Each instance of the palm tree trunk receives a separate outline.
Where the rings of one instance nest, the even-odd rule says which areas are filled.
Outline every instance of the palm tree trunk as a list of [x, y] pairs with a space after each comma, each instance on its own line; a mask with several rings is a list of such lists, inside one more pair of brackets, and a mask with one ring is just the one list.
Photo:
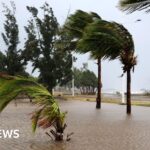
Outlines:
[[127, 114], [131, 114], [131, 72], [130, 71], [132, 70], [128, 69], [127, 72]]
[[101, 87], [102, 89], [101, 82], [101, 58], [98, 58], [98, 88], [97, 95], [96, 104], [96, 108], [99, 109], [101, 108]]

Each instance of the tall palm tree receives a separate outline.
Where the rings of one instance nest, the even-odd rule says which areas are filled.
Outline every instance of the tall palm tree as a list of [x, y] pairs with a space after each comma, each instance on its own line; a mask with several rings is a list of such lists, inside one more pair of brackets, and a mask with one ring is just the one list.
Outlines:
[[127, 72], [127, 113], [130, 114], [131, 112], [131, 69], [135, 67], [134, 66], [136, 63], [136, 57], [134, 57], [134, 44], [132, 38], [132, 37], [125, 27], [117, 23], [113, 22], [99, 21], [95, 21], [97, 22], [92, 23], [86, 28], [84, 33], [82, 37], [78, 43], [77, 48], [81, 49], [84, 52], [88, 52], [92, 50], [92, 54], [97, 57], [105, 58], [109, 58], [110, 60], [114, 59], [118, 57], [121, 61], [123, 65], [123, 73]]
[[[101, 17], [97, 14], [93, 12], [89, 13], [85, 12], [81, 10], [77, 10], [74, 15], [69, 16], [64, 26], [64, 30], [69, 34], [72, 39], [76, 39], [76, 44], [80, 40], [83, 35], [85, 27], [89, 24], [95, 21], [96, 20], [101, 20]], [[101, 60], [100, 56], [99, 59], [97, 56], [96, 60], [97, 58], [98, 70], [98, 89], [96, 103], [97, 101], [96, 106], [96, 108], [101, 108], [101, 86], [102, 88], [101, 79]], [[76, 48], [76, 51], [80, 52], [80, 48], [78, 51]]]
[[[114, 33], [108, 28], [109, 22], [102, 20], [95, 20], [94, 22], [89, 24], [85, 27], [83, 35], [79, 41], [78, 40], [77, 49], [78, 49], [80, 53], [84, 53], [91, 52], [91, 56], [96, 59], [98, 60], [98, 78], [99, 76], [98, 85], [98, 94], [97, 99], [96, 108], [100, 108], [101, 106], [101, 90], [102, 86], [101, 79], [101, 60], [107, 58], [111, 60], [115, 59], [119, 56], [120, 52], [117, 50], [120, 49], [119, 45], [118, 40], [114, 38], [114, 37], [110, 35]], [[108, 46], [108, 45], [110, 46], [111, 45], [110, 49]]]
[[120, 45], [121, 49], [119, 57], [120, 60], [123, 65], [123, 73], [127, 73], [127, 100], [126, 98], [127, 104], [127, 114], [131, 114], [131, 70], [133, 69], [134, 72], [134, 67], [137, 63], [137, 58], [134, 54], [134, 42], [132, 36], [129, 32], [123, 25], [113, 22], [112, 21], [112, 25], [111, 25], [116, 37], [120, 37], [118, 38]]
[[36, 82], [32, 79], [29, 79], [21, 77], [10, 76], [3, 73], [0, 73], [0, 112], [2, 112], [7, 105], [13, 100], [21, 93], [24, 93], [28, 95], [30, 99], [33, 99], [33, 102], [37, 104], [38, 106], [36, 110], [32, 113], [32, 126], [33, 132], [35, 132], [37, 127], [37, 126], [42, 128], [45, 129], [50, 128], [48, 127], [53, 127], [56, 129], [50, 131], [54, 136], [56, 140], [63, 140], [63, 132], [66, 126], [64, 122], [65, 117], [65, 113], [61, 112], [57, 103], [52, 96], [47, 90], [46, 88]]
[[138, 10], [138, 11], [145, 10], [146, 10], [147, 14], [148, 13], [150, 12], [150, 7], [149, 9], [150, 5], [150, 0], [120, 0], [119, 5], [120, 9], [124, 11], [126, 11], [130, 13], [131, 13]]

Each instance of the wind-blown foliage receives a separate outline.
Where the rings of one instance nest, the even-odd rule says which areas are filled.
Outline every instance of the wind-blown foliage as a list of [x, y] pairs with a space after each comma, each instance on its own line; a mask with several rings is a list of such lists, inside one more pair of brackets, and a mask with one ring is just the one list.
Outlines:
[[75, 13], [69, 16], [64, 26], [64, 27], [66, 30], [70, 35], [71, 36], [73, 37], [71, 38], [77, 38], [77, 39], [81, 38], [84, 32], [85, 27], [90, 23], [91, 23], [98, 19], [99, 20], [101, 20], [101, 17], [97, 14], [93, 12], [89, 13], [85, 12], [81, 10], [77, 10]]
[[4, 23], [4, 31], [2, 34], [1, 32], [2, 38], [6, 46], [6, 49], [2, 51], [4, 52], [4, 51], [6, 52], [2, 54], [5, 56], [5, 59], [1, 60], [3, 64], [5, 67], [5, 72], [6, 72], [11, 75], [21, 75], [25, 76], [29, 75], [25, 72], [25, 68], [26, 62], [23, 60], [22, 55], [22, 50], [18, 49], [19, 39], [19, 29], [15, 15], [16, 11], [16, 8], [14, 2], [11, 1], [11, 5], [12, 11], [11, 9], [6, 6], [8, 5], [3, 4], [3, 8], [4, 8], [3, 12], [6, 19]]
[[105, 58], [114, 59], [118, 57], [120, 53], [120, 51], [118, 51], [120, 48], [120, 41], [118, 41], [119, 36], [115, 36], [116, 33], [111, 29], [113, 29], [111, 23], [106, 21], [100, 20], [98, 20], [88, 25], [85, 29], [83, 36], [79, 41], [77, 47], [78, 50], [79, 48], [79, 52], [83, 53], [90, 52], [91, 50], [91, 55], [96, 58]]
[[33, 69], [33, 73], [36, 69], [39, 70], [39, 82], [43, 83], [52, 94], [52, 89], [58, 84], [62, 85], [67, 83], [71, 78], [72, 72], [71, 68], [72, 66], [72, 56], [70, 51], [67, 51], [63, 50], [67, 47], [58, 47], [57, 48], [56, 43], [62, 39], [59, 34], [59, 25], [52, 9], [49, 5], [48, 3], [44, 3], [44, 5], [40, 8], [43, 12], [42, 16], [39, 15], [39, 10], [35, 7], [31, 7], [27, 6], [27, 10], [31, 13], [32, 17], [33, 18], [28, 21], [28, 25], [25, 28], [28, 37], [25, 43], [24, 57], [26, 61], [31, 61], [32, 63]]
[[134, 55], [134, 43], [131, 35], [126, 28], [122, 25], [115, 22], [110, 22], [96, 21], [96, 22], [89, 24], [86, 28], [84, 33], [82, 37], [79, 41], [77, 45], [77, 47], [80, 51], [84, 53], [89, 52], [92, 50], [92, 55], [95, 57], [107, 58], [112, 59], [119, 58], [123, 66], [123, 74], [127, 72], [127, 113], [130, 114], [131, 112], [131, 85], [130, 87], [131, 81], [131, 76], [130, 72], [132, 68], [134, 71], [134, 67], [136, 64], [136, 58]]
[[129, 13], [133, 13], [131, 12], [137, 11], [146, 10], [147, 14], [148, 13], [150, 12], [150, 7], [149, 9], [150, 5], [150, 0], [120, 0], [119, 5], [120, 9], [124, 11], [127, 11]]
[[132, 36], [126, 28], [122, 25], [115, 22], [112, 22], [113, 26], [112, 26], [114, 31], [119, 38], [118, 40], [120, 44], [121, 51], [120, 52], [119, 58], [121, 62], [123, 65], [123, 71], [124, 73], [128, 71], [127, 70], [133, 69], [134, 72], [134, 66], [137, 64], [136, 59], [137, 58], [134, 54], [135, 49], [134, 48], [134, 44]]
[[[120, 58], [121, 61], [124, 66], [124, 74], [126, 71], [125, 67], [126, 68], [130, 66], [132, 66], [131, 69], [136, 63], [135, 64], [134, 50], [134, 45], [131, 34], [130, 34], [124, 26], [115, 22], [97, 21], [96, 22], [89, 24], [85, 29], [85, 31], [82, 38], [79, 41], [77, 47], [81, 52], [82, 53], [90, 52], [92, 48], [92, 55], [95, 55], [95, 57], [101, 57], [106, 59], [107, 58], [111, 59]], [[134, 60], [134, 61], [130, 59], [133, 58]]]
[[64, 121], [65, 115], [65, 113], [61, 112], [57, 103], [52, 96], [45, 87], [44, 87], [36, 82], [32, 79], [25, 78], [6, 75], [1, 73], [0, 76], [0, 112], [2, 112], [5, 107], [21, 93], [24, 93], [28, 95], [30, 99], [32, 99], [34, 103], [35, 103], [39, 106], [38, 107], [32, 114], [32, 126], [33, 132], [35, 132], [37, 127], [37, 126], [42, 128], [44, 129], [48, 128], [52, 126], [55, 127], [56, 131], [56, 133], [63, 134], [63, 131], [65, 127]]
[[[74, 34], [75, 38], [77, 38], [77, 51], [81, 53], [85, 53], [90, 52], [92, 56], [93, 57], [98, 59], [98, 66], [102, 66], [100, 64], [101, 58], [113, 60], [114, 59], [119, 58], [123, 66], [123, 74], [127, 72], [127, 113], [130, 114], [131, 112], [131, 85], [130, 87], [131, 81], [131, 76], [130, 72], [132, 68], [134, 71], [134, 68], [135, 64], [136, 66], [136, 58], [134, 55], [134, 43], [131, 35], [126, 28], [122, 25], [115, 22], [110, 22], [103, 20], [100, 18], [94, 18], [93, 21], [89, 20], [81, 27], [84, 27], [80, 29], [80, 25], [78, 21], [78, 17], [80, 21], [84, 23], [83, 15], [82, 18], [78, 16], [78, 12], [85, 14], [84, 16], [87, 18], [86, 16], [90, 16], [90, 14], [81, 11], [77, 11], [75, 14], [70, 16], [69, 19], [68, 23], [66, 24], [66, 28], [68, 29], [70, 33]], [[99, 96], [97, 101], [97, 105], [100, 99], [100, 92], [101, 88], [99, 87], [101, 84], [100, 79], [98, 79], [99, 83], [98, 82], [98, 87]], [[101, 72], [101, 67], [98, 67], [98, 73]], [[98, 75], [99, 78], [102, 75]], [[73, 33], [76, 31], [77, 34]]]

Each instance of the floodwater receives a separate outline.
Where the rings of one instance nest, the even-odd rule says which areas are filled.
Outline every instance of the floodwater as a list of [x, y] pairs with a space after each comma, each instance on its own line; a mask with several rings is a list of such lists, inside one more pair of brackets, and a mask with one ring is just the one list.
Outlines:
[[61, 101], [60, 103], [62, 110], [66, 111], [67, 109], [68, 112], [66, 120], [68, 126], [65, 132], [66, 133], [74, 132], [71, 138], [71, 141], [57, 142], [53, 141], [44, 133], [45, 131], [38, 129], [34, 136], [31, 132], [30, 114], [35, 107], [30, 104], [26, 104], [20, 103], [17, 107], [13, 104], [10, 104], [6, 110], [0, 115], [0, 129], [20, 129], [20, 139], [0, 139], [0, 150], [149, 150], [150, 148], [150, 108], [146, 107], [142, 107], [136, 106], [132, 107], [132, 115], [130, 116], [126, 115], [126, 108], [124, 105], [108, 104], [102, 104], [102, 110], [96, 110], [94, 102], [68, 101]]

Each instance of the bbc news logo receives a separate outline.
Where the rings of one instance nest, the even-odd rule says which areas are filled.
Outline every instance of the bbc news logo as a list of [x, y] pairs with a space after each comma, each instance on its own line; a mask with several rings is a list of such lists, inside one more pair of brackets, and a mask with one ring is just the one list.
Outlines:
[[20, 137], [19, 130], [15, 129], [16, 130], [1, 130], [0, 128], [0, 139], [14, 139], [12, 138], [17, 139]]

